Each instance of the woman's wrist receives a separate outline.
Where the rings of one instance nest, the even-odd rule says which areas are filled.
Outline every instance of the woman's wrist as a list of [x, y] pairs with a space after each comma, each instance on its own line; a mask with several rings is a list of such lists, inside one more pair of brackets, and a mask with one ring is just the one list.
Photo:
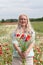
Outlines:
[[25, 55], [28, 55], [29, 52], [27, 51], [25, 51]]
[[18, 50], [18, 54], [21, 56], [22, 55], [20, 50], [19, 52]]

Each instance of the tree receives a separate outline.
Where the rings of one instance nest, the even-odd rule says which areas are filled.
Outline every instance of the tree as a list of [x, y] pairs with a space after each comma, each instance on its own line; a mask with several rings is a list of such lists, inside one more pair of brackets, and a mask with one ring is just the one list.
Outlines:
[[4, 20], [3, 18], [1, 21], [2, 23], [6, 21]]

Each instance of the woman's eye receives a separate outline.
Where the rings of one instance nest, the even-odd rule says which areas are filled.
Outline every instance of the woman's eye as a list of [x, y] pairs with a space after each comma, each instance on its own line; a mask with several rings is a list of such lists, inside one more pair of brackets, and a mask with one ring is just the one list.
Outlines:
[[19, 19], [22, 20], [28, 20], [26, 19]]

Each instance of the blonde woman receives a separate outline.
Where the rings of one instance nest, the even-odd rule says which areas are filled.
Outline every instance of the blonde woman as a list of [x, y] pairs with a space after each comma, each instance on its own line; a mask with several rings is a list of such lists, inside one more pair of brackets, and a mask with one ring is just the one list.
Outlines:
[[[28, 18], [25, 14], [22, 14], [19, 16], [17, 28], [15, 30], [12, 34], [12, 41], [14, 49], [13, 57], [12, 61], [12, 65], [22, 65], [22, 58], [25, 58], [26, 60], [26, 65], [33, 65], [33, 57], [34, 55], [33, 48], [35, 41], [35, 33], [32, 27]], [[18, 33], [23, 34], [21, 33], [28, 34], [29, 33], [32, 37], [31, 42], [29, 46], [25, 52], [23, 54], [21, 51], [20, 47], [18, 46], [19, 44], [17, 40], [16, 39], [15, 34]]]

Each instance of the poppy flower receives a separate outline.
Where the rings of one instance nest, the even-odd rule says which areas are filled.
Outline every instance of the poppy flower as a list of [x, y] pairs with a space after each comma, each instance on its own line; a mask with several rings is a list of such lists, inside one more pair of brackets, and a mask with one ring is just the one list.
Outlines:
[[0, 50], [2, 50], [2, 47], [0, 47]]
[[35, 58], [34, 62], [38, 62]]
[[24, 38], [24, 34], [22, 34], [20, 38], [24, 39], [22, 38]]
[[41, 52], [39, 48], [36, 48], [38, 52]]
[[32, 36], [28, 35], [25, 40], [26, 41], [30, 40], [30, 37]]
[[2, 49], [0, 52], [0, 56], [2, 53]]
[[21, 36], [19, 35], [21, 34], [16, 34], [17, 37]]
[[9, 50], [9, 48], [6, 48], [6, 50]]

